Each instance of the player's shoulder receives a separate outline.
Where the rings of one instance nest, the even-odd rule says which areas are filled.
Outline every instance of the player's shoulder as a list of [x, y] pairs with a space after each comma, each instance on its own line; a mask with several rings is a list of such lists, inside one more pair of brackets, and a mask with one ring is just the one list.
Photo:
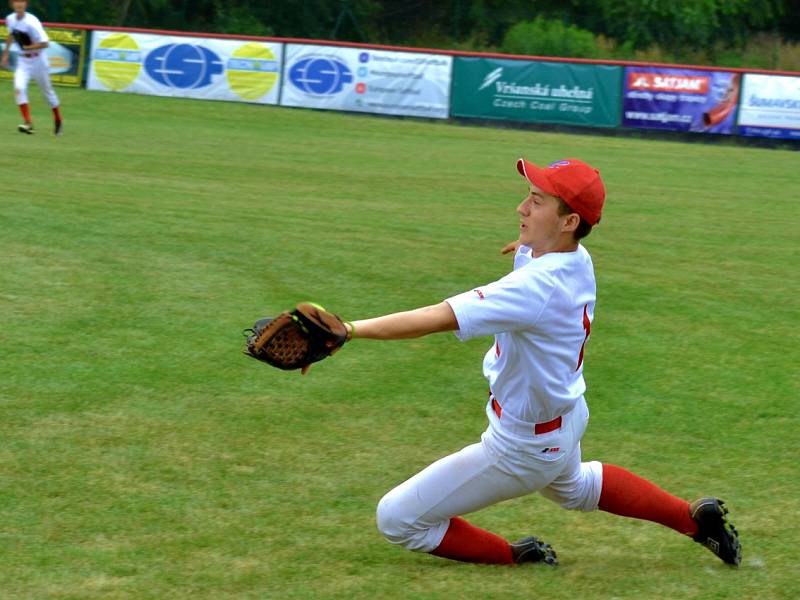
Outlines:
[[581, 244], [579, 244], [578, 249], [578, 259], [580, 260], [581, 264], [593, 272], [594, 270], [594, 266], [592, 258], [590, 254], [586, 248]]
[[540, 259], [531, 260], [517, 268], [505, 277], [515, 285], [526, 289], [551, 290], [557, 285], [557, 279], [554, 275], [554, 267], [547, 261], [542, 261], [540, 256]]
[[25, 17], [26, 21], [27, 19], [31, 25], [37, 25], [41, 26], [41, 23], [39, 19], [33, 14], [29, 12], [26, 12]]
[[16, 13], [12, 11], [5, 19], [7, 27], [8, 26], [15, 24], [16, 24]]

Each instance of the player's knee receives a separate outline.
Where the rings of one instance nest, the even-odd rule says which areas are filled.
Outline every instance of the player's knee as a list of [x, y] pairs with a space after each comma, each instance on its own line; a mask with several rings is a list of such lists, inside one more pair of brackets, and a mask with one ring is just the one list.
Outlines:
[[425, 532], [414, 526], [414, 519], [402, 511], [402, 503], [394, 501], [390, 492], [382, 498], [377, 507], [376, 514], [376, 522], [379, 532], [391, 543], [400, 545], [410, 550], [418, 550], [421, 546]]
[[596, 461], [581, 463], [580, 470], [574, 479], [557, 486], [551, 486], [542, 491], [542, 495], [567, 510], [577, 510], [587, 512], [591, 512], [597, 509], [602, 485], [602, 464]]
[[388, 493], [380, 501], [377, 506], [376, 513], [376, 522], [379, 532], [388, 540], [393, 543], [402, 543], [408, 532], [408, 528]]

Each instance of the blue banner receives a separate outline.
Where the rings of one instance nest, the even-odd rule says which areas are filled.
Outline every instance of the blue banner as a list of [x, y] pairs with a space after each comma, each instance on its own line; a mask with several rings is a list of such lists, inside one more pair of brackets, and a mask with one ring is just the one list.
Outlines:
[[631, 127], [705, 133], [729, 134], [734, 133], [741, 76], [737, 73], [657, 67], [625, 67], [625, 90], [623, 102], [623, 126]]

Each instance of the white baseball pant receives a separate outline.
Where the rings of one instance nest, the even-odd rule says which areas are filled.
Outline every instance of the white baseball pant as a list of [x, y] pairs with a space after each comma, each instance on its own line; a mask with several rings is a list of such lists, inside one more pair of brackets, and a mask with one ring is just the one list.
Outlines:
[[388, 541], [414, 551], [430, 552], [439, 546], [448, 528], [450, 518], [472, 512], [501, 501], [537, 492], [566, 509], [592, 511], [597, 509], [602, 486], [602, 464], [598, 462], [581, 462], [580, 440], [588, 423], [588, 408], [582, 398], [570, 414], [564, 416], [560, 430], [527, 438], [511, 435], [503, 428], [491, 408], [487, 407], [490, 424], [480, 441], [435, 462], [386, 494], [377, 506], [377, 527]]
[[37, 57], [27, 58], [21, 55], [18, 56], [14, 79], [14, 84], [17, 104], [19, 105], [28, 103], [28, 97], [27, 90], [31, 77], [36, 81], [41, 90], [42, 94], [52, 108], [59, 107], [59, 100], [51, 84], [49, 74], [49, 66], [45, 53], [39, 52]]

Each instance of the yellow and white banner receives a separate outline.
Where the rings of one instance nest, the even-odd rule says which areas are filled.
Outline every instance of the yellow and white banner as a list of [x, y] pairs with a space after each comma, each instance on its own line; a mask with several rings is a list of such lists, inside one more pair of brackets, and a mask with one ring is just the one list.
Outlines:
[[99, 30], [92, 33], [91, 60], [87, 88], [93, 90], [126, 92], [150, 95], [247, 102], [267, 104], [277, 104], [279, 92], [283, 44], [269, 42], [160, 35]]

